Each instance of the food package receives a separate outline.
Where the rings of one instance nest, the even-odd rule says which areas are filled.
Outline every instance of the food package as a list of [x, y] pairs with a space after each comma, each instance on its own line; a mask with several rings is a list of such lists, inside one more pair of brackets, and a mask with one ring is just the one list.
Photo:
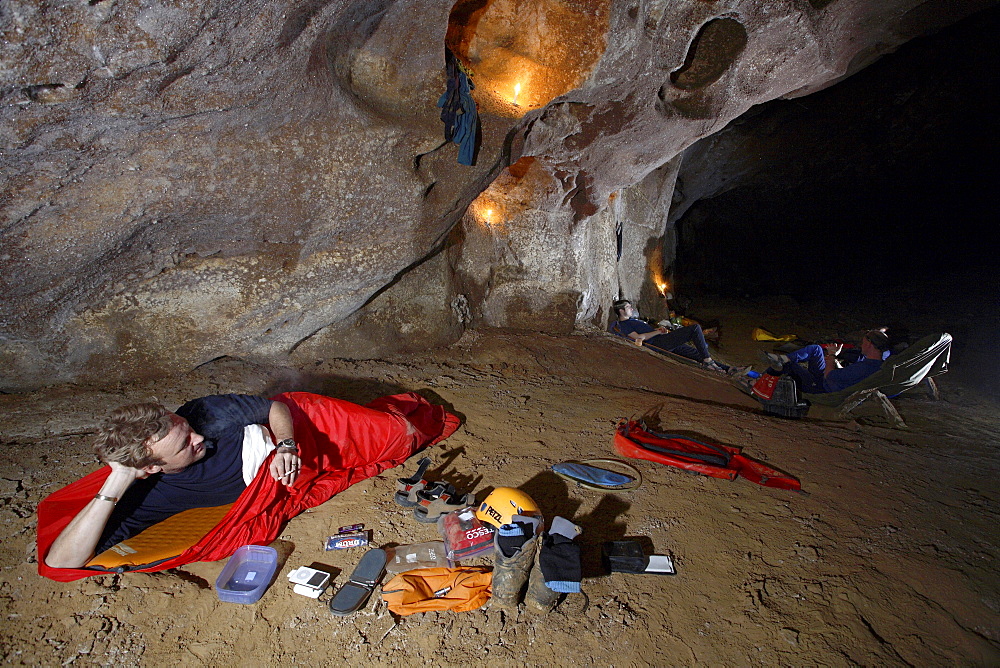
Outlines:
[[453, 561], [479, 556], [484, 556], [492, 552], [494, 544], [494, 528], [476, 518], [474, 507], [467, 507], [442, 515], [438, 520], [438, 528], [445, 546], [447, 558]]

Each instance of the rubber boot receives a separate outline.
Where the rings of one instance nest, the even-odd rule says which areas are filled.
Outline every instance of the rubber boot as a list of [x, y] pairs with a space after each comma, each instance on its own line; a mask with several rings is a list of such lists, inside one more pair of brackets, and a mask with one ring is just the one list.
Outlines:
[[539, 559], [541, 554], [541, 549], [537, 549], [533, 567], [530, 573], [528, 587], [525, 599], [526, 609], [540, 613], [547, 613], [553, 609], [559, 596], [559, 592], [552, 591], [545, 583]]
[[494, 564], [490, 605], [507, 611], [516, 611], [522, 589], [529, 576], [529, 572], [534, 564], [540, 537], [536, 536], [524, 543], [519, 552], [510, 557], [505, 557], [497, 546], [494, 551]]

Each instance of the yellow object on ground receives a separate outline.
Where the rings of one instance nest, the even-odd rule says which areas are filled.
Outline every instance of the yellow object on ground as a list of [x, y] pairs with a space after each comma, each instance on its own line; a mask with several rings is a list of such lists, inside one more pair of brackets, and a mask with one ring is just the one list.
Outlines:
[[401, 616], [422, 612], [450, 610], [458, 612], [476, 609], [486, 604], [491, 596], [492, 571], [484, 567], [460, 567], [452, 568], [438, 567], [413, 570], [396, 575], [382, 587], [382, 597], [390, 611]]
[[233, 503], [215, 507], [189, 509], [151, 526], [140, 533], [117, 544], [91, 560], [87, 565], [112, 569], [122, 566], [129, 566], [149, 564], [179, 555], [185, 550], [195, 544], [219, 523], [233, 505]]
[[752, 333], [753, 340], [758, 341], [767, 341], [786, 342], [796, 340], [798, 337], [794, 334], [790, 334], [779, 336], [777, 336], [762, 328], [755, 328]]

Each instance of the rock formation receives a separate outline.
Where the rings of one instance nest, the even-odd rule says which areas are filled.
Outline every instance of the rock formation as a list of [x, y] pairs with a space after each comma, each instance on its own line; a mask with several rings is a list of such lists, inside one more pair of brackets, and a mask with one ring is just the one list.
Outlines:
[[[819, 0], [709, 0], [612, 2], [608, 0], [358, 0], [143, 0], [8, 0], [0, 8], [0, 73], [2, 165], [0, 391], [19, 390], [64, 380], [108, 383], [190, 368], [222, 356], [370, 356], [452, 341], [470, 324], [565, 330], [606, 319], [609, 300], [619, 292], [651, 294], [681, 151], [763, 101], [808, 94], [848, 76], [915, 35], [956, 21], [991, 2]], [[475, 166], [458, 165], [456, 145], [444, 141], [437, 100], [445, 88], [445, 45], [473, 72], [482, 134]], [[620, 260], [615, 227], [622, 222]]]

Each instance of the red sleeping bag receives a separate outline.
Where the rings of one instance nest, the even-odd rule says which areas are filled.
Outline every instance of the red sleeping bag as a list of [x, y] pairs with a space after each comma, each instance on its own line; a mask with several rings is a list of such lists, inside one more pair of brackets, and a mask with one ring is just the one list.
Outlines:
[[[262, 464], [256, 476], [222, 520], [198, 542], [175, 557], [146, 567], [135, 567], [137, 571], [160, 571], [196, 561], [213, 561], [229, 557], [240, 546], [250, 544], [268, 544], [276, 538], [287, 521], [307, 509], [319, 505], [346, 488], [401, 463], [423, 447], [437, 443], [451, 435], [460, 424], [458, 418], [414, 393], [384, 397], [362, 406], [338, 399], [302, 392], [278, 394], [273, 400], [285, 403], [290, 409], [302, 464], [300, 476], [290, 488], [271, 478], [269, 467], [273, 453]], [[111, 469], [105, 467], [53, 493], [39, 504], [37, 544], [39, 574], [54, 580], [66, 582], [111, 571], [90, 568], [62, 569], [49, 567], [44, 562], [48, 549], [64, 528], [101, 488]]]
[[760, 485], [790, 490], [800, 491], [801, 487], [798, 480], [741, 454], [739, 447], [705, 443], [681, 435], [663, 434], [651, 431], [638, 421], [622, 422], [618, 426], [614, 439], [615, 449], [623, 456], [647, 460], [714, 477], [731, 480], [738, 475]]

